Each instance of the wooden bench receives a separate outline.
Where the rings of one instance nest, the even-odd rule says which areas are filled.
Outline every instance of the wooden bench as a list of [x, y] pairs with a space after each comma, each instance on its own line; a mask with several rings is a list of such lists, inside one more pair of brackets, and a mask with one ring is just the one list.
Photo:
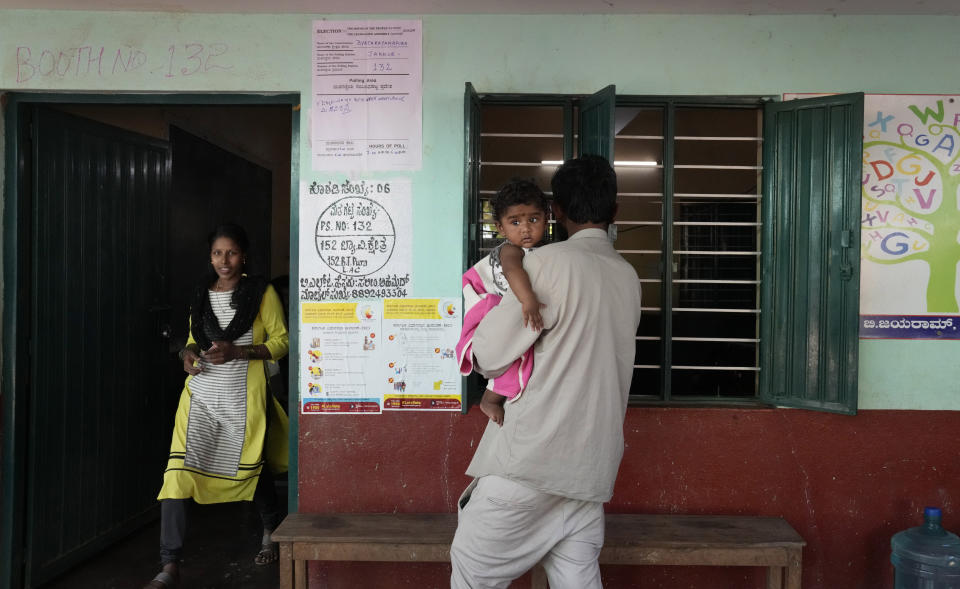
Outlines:
[[[776, 517], [607, 514], [605, 543], [599, 558], [600, 564], [621, 565], [751, 566], [767, 568], [766, 589], [800, 589], [802, 550], [805, 542], [785, 520]], [[280, 589], [307, 589], [307, 561], [362, 561], [449, 562], [449, 550], [457, 525], [457, 514], [290, 514], [272, 535], [280, 545]], [[533, 572], [533, 589], [547, 589], [544, 570], [538, 566]]]

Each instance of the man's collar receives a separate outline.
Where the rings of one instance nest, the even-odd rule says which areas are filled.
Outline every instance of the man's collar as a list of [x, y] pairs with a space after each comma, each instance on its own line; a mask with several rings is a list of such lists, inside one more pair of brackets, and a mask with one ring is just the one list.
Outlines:
[[605, 230], [597, 228], [586, 228], [579, 231], [568, 237], [569, 240], [575, 239], [597, 237], [607, 238], [607, 233]]

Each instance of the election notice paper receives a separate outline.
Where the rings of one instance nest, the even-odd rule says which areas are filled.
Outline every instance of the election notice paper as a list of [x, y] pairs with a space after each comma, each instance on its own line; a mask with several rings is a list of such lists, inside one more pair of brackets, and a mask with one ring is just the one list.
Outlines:
[[339, 21], [316, 20], [313, 24], [311, 136], [313, 171], [407, 171], [420, 169], [422, 157], [422, 79], [421, 24], [419, 20]]

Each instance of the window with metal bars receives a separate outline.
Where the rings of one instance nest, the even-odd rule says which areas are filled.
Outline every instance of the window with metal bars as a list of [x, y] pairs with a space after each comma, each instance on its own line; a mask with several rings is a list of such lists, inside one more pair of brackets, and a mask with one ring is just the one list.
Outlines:
[[[569, 140], [565, 135], [564, 112], [573, 105], [565, 104], [502, 104], [486, 102], [481, 108], [482, 121], [480, 147], [478, 203], [479, 218], [481, 225], [479, 247], [471, 264], [488, 253], [502, 241], [495, 227], [490, 201], [500, 188], [513, 178], [531, 179], [551, 198], [550, 179], [557, 166], [543, 163], [561, 161], [571, 156], [565, 154], [565, 142]], [[548, 224], [547, 241], [553, 241], [556, 227], [551, 218]]]
[[[759, 101], [737, 108], [688, 106], [678, 111], [661, 102], [650, 104], [625, 98], [616, 110], [615, 163], [619, 183], [616, 249], [635, 267], [644, 287], [644, 315], [638, 332], [633, 397], [668, 401], [676, 397], [747, 400], [756, 398], [758, 247]], [[511, 177], [533, 178], [549, 195], [549, 182], [559, 163], [571, 156], [576, 140], [577, 100], [572, 97], [543, 97], [540, 101], [504, 103], [481, 100], [478, 208], [481, 238], [476, 257], [484, 255], [500, 241], [489, 211], [489, 200]], [[670, 139], [664, 132], [671, 126], [684, 132]], [[672, 255], [671, 273], [662, 263]], [[663, 156], [671, 153], [677, 162], [673, 166]], [[665, 375], [665, 361], [670, 363], [671, 378]], [[670, 186], [679, 186], [684, 192], [669, 192]], [[664, 321], [664, 313], [672, 314], [672, 321]], [[674, 180], [665, 187], [665, 176]], [[669, 287], [662, 288], [667, 274]]]
[[[619, 184], [615, 248], [634, 266], [643, 285], [643, 315], [637, 335], [631, 398], [634, 402], [730, 404], [761, 401], [850, 413], [856, 407], [856, 327], [850, 305], [855, 283], [836, 284], [844, 302], [828, 347], [845, 355], [843, 371], [820, 352], [819, 344], [803, 347], [804, 336], [811, 342], [831, 307], [818, 305], [814, 291], [801, 298], [782, 295], [805, 286], [794, 262], [804, 254], [781, 247], [776, 261], [763, 247], [764, 240], [779, 244], [814, 238], [833, 241], [834, 226], [856, 226], [858, 180], [851, 155], [857, 148], [856, 94], [839, 104], [796, 105], [795, 112], [771, 115], [769, 111], [788, 110], [759, 97], [659, 97], [617, 96], [610, 131]], [[549, 195], [549, 180], [562, 160], [577, 156], [579, 109], [585, 96], [476, 94], [468, 83], [466, 109], [468, 119], [465, 262], [471, 264], [500, 242], [486, 203], [502, 184], [515, 177], [533, 178]], [[808, 194], [794, 194], [787, 173], [811, 174], [811, 162], [836, 181]], [[791, 211], [841, 211], [841, 216], [824, 224], [793, 228]], [[782, 205], [766, 212], [763, 191], [774, 193]], [[764, 158], [777, 163], [776, 180], [764, 177]], [[779, 337], [760, 341], [765, 329], [780, 335], [777, 325], [785, 326], [786, 343]], [[829, 270], [815, 261], [809, 269], [831, 281]], [[812, 367], [828, 366], [828, 374], [801, 376]], [[775, 310], [762, 325], [761, 300]], [[776, 376], [787, 372], [798, 375], [792, 383]], [[837, 252], [840, 244], [826, 244], [823, 250]], [[777, 149], [764, 151], [764, 143], [774, 143]]]
[[644, 286], [644, 319], [639, 330], [632, 394], [639, 398], [667, 401], [728, 400], [751, 401], [757, 398], [759, 312], [758, 304], [760, 240], [761, 106], [759, 99], [729, 103], [677, 101], [649, 102], [641, 98], [618, 98], [615, 145], [619, 190], [618, 238], [614, 245], [636, 269]]

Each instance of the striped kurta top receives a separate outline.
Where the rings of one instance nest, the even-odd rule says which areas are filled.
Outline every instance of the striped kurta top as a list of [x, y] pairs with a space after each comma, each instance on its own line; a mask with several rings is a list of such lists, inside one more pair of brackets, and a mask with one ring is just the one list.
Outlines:
[[[191, 380], [190, 387], [193, 395], [189, 413], [184, 465], [211, 473], [228, 476], [236, 476], [245, 437], [247, 375], [248, 359], [236, 359], [220, 365], [215, 365], [200, 359], [202, 371]], [[221, 328], [225, 330], [237, 311], [229, 305], [233, 291], [225, 292], [209, 291], [210, 304]], [[250, 345], [253, 341], [252, 328], [235, 341], [234, 345]]]

